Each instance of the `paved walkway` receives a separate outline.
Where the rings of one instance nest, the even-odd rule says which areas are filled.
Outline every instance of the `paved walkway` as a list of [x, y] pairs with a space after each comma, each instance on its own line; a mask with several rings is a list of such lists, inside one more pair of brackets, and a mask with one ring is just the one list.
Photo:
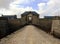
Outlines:
[[43, 31], [34, 26], [30, 25], [26, 26], [23, 28], [15, 32], [8, 36], [4, 38], [0, 41], [0, 44], [60, 44], [60, 40], [53, 37], [54, 36], [49, 35]]

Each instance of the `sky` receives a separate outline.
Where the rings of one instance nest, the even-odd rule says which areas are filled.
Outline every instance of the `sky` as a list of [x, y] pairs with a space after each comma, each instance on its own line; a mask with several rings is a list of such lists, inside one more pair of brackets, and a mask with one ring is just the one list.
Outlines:
[[43, 18], [45, 16], [60, 16], [60, 0], [0, 0], [0, 15], [3, 15], [1, 14], [6, 15], [17, 15], [18, 18], [20, 18], [22, 13], [26, 11], [36, 11], [40, 16], [39, 17]]

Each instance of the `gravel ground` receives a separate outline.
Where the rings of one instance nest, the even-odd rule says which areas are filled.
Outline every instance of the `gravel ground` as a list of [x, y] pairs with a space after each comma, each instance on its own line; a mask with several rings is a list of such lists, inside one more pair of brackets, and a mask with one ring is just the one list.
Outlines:
[[52, 36], [46, 33], [40, 29], [39, 29], [36, 27], [32, 25], [27, 25], [29, 26], [26, 26], [19, 30], [15, 32], [10, 35], [9, 35], [6, 37], [0, 40], [0, 44], [60, 44], [60, 39], [55, 38]]

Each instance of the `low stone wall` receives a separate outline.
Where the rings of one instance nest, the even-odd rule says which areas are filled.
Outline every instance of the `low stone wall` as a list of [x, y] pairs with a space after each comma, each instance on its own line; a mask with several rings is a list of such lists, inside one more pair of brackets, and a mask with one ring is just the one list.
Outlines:
[[24, 19], [13, 19], [7, 20], [6, 18], [2, 18], [1, 20], [0, 18], [0, 38], [1, 38], [17, 30], [24, 26], [26, 23], [27, 22], [22, 20]]
[[11, 32], [18, 30], [21, 26], [21, 21], [17, 19], [12, 19], [14, 20], [8, 20], [8, 23], [10, 31]]
[[8, 20], [5, 18], [0, 17], [0, 38], [1, 38], [7, 35], [8, 33]]
[[47, 32], [51, 32], [51, 30], [52, 20], [50, 19], [39, 19], [39, 27], [43, 29], [43, 30]]

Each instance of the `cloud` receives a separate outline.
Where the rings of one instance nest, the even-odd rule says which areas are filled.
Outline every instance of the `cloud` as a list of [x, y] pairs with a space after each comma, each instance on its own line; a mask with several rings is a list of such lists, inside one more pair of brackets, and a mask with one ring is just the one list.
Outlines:
[[[0, 0], [0, 14], [7, 15], [12, 15], [17, 14], [19, 18], [19, 15], [25, 11], [29, 11], [33, 10], [32, 7], [27, 6], [26, 8], [22, 8], [24, 7], [22, 6], [18, 8], [18, 4], [29, 4], [31, 2], [36, 0], [13, 0], [15, 1], [11, 0]], [[19, 5], [19, 6], [20, 6], [21, 5]]]
[[[58, 12], [60, 12], [60, 0], [50, 0], [46, 3], [39, 3], [38, 6], [39, 4], [38, 8], [39, 6], [39, 11], [41, 15], [40, 14], [41, 18], [43, 16], [57, 16], [58, 14]], [[59, 13], [59, 14], [60, 14], [60, 13]]]
[[41, 12], [46, 9], [46, 3], [39, 3], [38, 6], [40, 12]]
[[14, 2], [12, 3], [19, 4], [28, 4], [36, 0], [17, 0]]
[[36, 1], [34, 0], [17, 0], [15, 1], [9, 5], [12, 5], [18, 7], [18, 6], [23, 7], [25, 6], [23, 5], [32, 4], [30, 3]]
[[[38, 10], [33, 9], [32, 6], [28, 6], [24, 7], [24, 4], [31, 4], [31, 2], [37, 1], [35, 0], [0, 0], [0, 13], [6, 15], [12, 15], [17, 14], [18, 18], [21, 14], [22, 13], [26, 11], [35, 11], [40, 14], [40, 17], [46, 16], [49, 15], [47, 16], [53, 15], [51, 16], [58, 15], [59, 15], [60, 14], [59, 11], [60, 13], [60, 0], [50, 0], [47, 2], [41, 2], [37, 4], [38, 8], [37, 6]], [[33, 3], [33, 5], [34, 5], [34, 4]], [[18, 7], [19, 6], [21, 7]], [[59, 14], [58, 14], [58, 13], [59, 13]]]
[[10, 3], [14, 1], [15, 0], [0, 0], [0, 8], [8, 8]]
[[32, 7], [20, 8], [12, 7], [9, 9], [2, 9], [0, 10], [0, 14], [4, 13], [2, 14], [5, 15], [17, 15], [18, 17], [18, 18], [22, 16], [20, 16], [23, 12], [28, 11], [33, 11]]

